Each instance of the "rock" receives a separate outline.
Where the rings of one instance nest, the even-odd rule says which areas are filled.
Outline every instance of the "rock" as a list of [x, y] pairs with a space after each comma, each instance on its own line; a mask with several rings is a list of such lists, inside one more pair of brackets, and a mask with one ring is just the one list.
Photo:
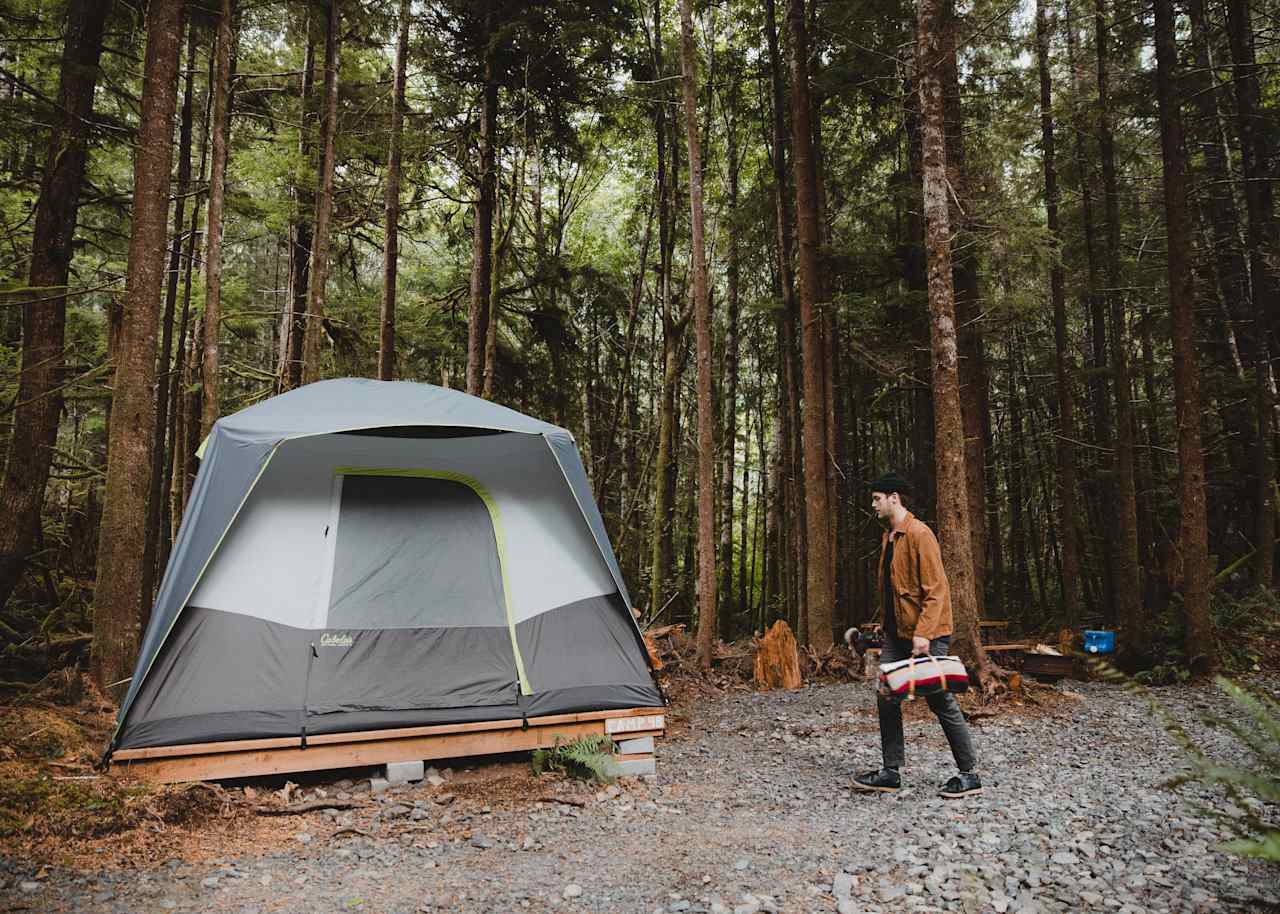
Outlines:
[[582, 886], [570, 883], [562, 890], [562, 898], [569, 899], [580, 897], [583, 893]]
[[439, 787], [445, 784], [445, 779], [437, 774], [430, 774], [425, 777], [425, 781], [433, 787]]
[[481, 849], [487, 849], [492, 847], [493, 845], [492, 841], [487, 837], [483, 835], [475, 835], [470, 842], [473, 847]]
[[837, 914], [861, 914], [862, 908], [851, 899], [838, 899], [836, 911], [837, 909]]
[[295, 840], [299, 843], [305, 846], [311, 844], [314, 839], [312, 835], [305, 832], [295, 834]]
[[441, 805], [448, 805], [454, 802], [456, 798], [454, 794], [450, 793], [443, 793], [433, 798], [435, 803]]
[[414, 808], [410, 813], [409, 818], [413, 821], [421, 821], [429, 818], [429, 814], [425, 809], [419, 808]]
[[23, 881], [20, 885], [21, 891], [28, 894], [34, 893], [40, 891], [41, 887], [40, 883], [33, 881]]
[[390, 785], [389, 781], [384, 778], [379, 777], [369, 778], [369, 790], [374, 795], [384, 794], [388, 789]]
[[677, 900], [666, 905], [666, 910], [672, 914], [680, 914], [689, 910], [691, 906], [690, 902], [686, 900]]
[[409, 815], [411, 811], [410, 808], [401, 804], [393, 804], [383, 809], [381, 814], [383, 818], [391, 819], [402, 818]]
[[167, 910], [171, 910], [177, 908], [178, 904], [173, 898], [165, 898], [160, 901], [160, 907]]
[[1077, 863], [1078, 859], [1075, 855], [1065, 851], [1054, 853], [1050, 859], [1052, 863], [1060, 865], [1073, 865]]
[[745, 871], [750, 869], [751, 864], [749, 858], [739, 858], [734, 864], [734, 869], [737, 871]]
[[837, 899], [850, 898], [857, 884], [857, 877], [851, 874], [842, 872], [835, 875], [833, 884], [832, 893]]
[[217, 888], [219, 884], [219, 880], [218, 877], [209, 877], [202, 880], [201, 885], [203, 888], [212, 890]]

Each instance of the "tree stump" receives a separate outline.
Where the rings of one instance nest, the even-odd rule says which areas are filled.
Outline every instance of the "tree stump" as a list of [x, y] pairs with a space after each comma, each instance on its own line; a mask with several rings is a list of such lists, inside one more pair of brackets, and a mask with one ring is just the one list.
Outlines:
[[802, 686], [797, 643], [790, 628], [784, 620], [778, 620], [759, 642], [754, 662], [754, 680], [757, 688], [763, 690], [778, 688], [797, 689]]

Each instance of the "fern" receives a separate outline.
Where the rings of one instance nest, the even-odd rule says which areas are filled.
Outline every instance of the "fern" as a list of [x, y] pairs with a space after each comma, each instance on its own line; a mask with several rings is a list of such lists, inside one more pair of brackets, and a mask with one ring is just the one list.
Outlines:
[[603, 784], [610, 784], [621, 774], [612, 757], [614, 745], [612, 739], [606, 735], [597, 734], [584, 736], [563, 744], [557, 739], [553, 749], [535, 749], [530, 760], [534, 774], [539, 776], [547, 771], [559, 771], [581, 780]]

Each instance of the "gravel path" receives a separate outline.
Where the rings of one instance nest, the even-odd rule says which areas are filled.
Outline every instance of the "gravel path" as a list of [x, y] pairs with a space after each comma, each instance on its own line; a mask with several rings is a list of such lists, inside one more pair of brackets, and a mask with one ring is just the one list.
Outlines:
[[[260, 854], [195, 865], [172, 859], [148, 869], [91, 873], [54, 870], [37, 883], [31, 861], [0, 860], [0, 909], [100, 914], [181, 911], [332, 913], [339, 912], [527, 911], [752, 914], [759, 912], [1159, 912], [1278, 911], [1280, 871], [1214, 851], [1222, 836], [1216, 824], [1158, 786], [1171, 772], [1177, 756], [1140, 701], [1111, 686], [1073, 683], [1051, 710], [1023, 716], [1011, 710], [974, 723], [986, 793], [957, 803], [937, 799], [935, 788], [953, 772], [942, 731], [920, 701], [907, 716], [908, 762], [905, 788], [895, 795], [856, 795], [847, 788], [851, 773], [878, 765], [878, 741], [870, 687], [856, 683], [783, 693], [733, 694], [699, 702], [687, 727], [659, 746], [659, 777], [597, 792], [572, 784], [536, 783], [510, 765], [367, 798], [368, 808], [274, 821], [289, 840]], [[1223, 702], [1216, 688], [1162, 691], [1162, 699], [1185, 722]], [[1239, 753], [1226, 739], [1189, 724], [1217, 756]], [[533, 800], [557, 788], [583, 806]], [[345, 784], [328, 784], [329, 795], [361, 790]]]

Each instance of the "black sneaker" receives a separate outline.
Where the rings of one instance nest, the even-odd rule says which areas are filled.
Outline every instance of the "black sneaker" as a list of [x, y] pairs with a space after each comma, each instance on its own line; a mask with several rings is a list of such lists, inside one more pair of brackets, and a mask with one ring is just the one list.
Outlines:
[[871, 792], [892, 792], [898, 790], [901, 786], [901, 779], [898, 771], [886, 768], [878, 771], [873, 771], [857, 776], [853, 782], [853, 789]]
[[944, 798], [955, 799], [982, 793], [982, 788], [979, 777], [974, 772], [962, 772], [946, 782], [940, 790], [939, 795]]

